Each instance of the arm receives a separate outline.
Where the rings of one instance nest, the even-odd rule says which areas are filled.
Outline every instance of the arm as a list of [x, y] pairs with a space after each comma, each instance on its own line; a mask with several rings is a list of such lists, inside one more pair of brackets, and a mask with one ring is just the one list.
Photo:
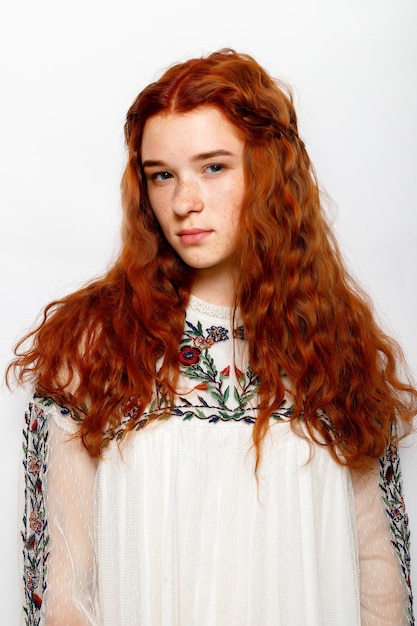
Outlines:
[[[397, 522], [405, 531], [405, 540], [407, 535], [407, 521], [404, 511], [395, 513], [384, 492], [384, 481], [393, 479], [392, 475], [385, 476], [384, 458], [367, 472], [351, 471], [357, 521], [360, 574], [361, 611], [363, 626], [407, 626], [414, 623], [409, 602], [407, 583], [409, 579], [395, 547], [398, 535], [392, 526], [393, 515], [397, 517]], [[407, 551], [409, 546], [403, 545], [403, 549]]]
[[23, 459], [24, 497], [23, 503], [22, 562], [24, 586], [23, 611], [23, 624], [30, 626], [39, 622], [48, 626], [72, 625], [77, 626], [90, 626], [99, 624], [98, 612], [95, 603], [95, 563], [93, 529], [94, 484], [96, 465], [90, 458], [78, 438], [72, 437], [77, 429], [74, 421], [66, 410], [49, 400], [35, 397], [28, 407], [24, 434]]

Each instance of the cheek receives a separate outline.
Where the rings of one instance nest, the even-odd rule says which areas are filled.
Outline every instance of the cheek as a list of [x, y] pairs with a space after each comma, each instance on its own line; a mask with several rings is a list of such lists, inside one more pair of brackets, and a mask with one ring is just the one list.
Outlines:
[[147, 189], [148, 198], [150, 203], [152, 207], [161, 208], [165, 207], [169, 201], [170, 197], [172, 193], [172, 185], [170, 185], [166, 182], [162, 185], [155, 184], [150, 182]]
[[244, 198], [245, 194], [245, 187], [243, 177], [239, 177], [235, 182], [231, 191], [231, 196], [232, 200], [231, 204], [235, 207], [235, 213], [238, 212], [240, 213]]

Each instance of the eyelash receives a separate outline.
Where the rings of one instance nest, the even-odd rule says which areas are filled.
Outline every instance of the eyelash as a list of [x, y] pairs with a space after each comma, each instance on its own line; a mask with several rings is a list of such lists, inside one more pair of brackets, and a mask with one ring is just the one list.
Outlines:
[[204, 169], [208, 169], [217, 168], [219, 169], [214, 169], [214, 172], [212, 169], [212, 173], [216, 173], [223, 170], [225, 167], [223, 164], [219, 163], [214, 163], [209, 165]]
[[[150, 177], [151, 180], [157, 182], [163, 182], [173, 177], [173, 175], [168, 171], [160, 171], [158, 172], [154, 172]], [[206, 171], [208, 170], [210, 174], [215, 174], [224, 170], [226, 166], [221, 163], [213, 163], [205, 166], [204, 170]]]
[[[150, 178], [151, 178], [152, 181], [161, 181], [168, 180], [168, 179], [173, 176], [169, 173], [170, 172], [164, 171], [160, 172], [156, 172], [152, 174]], [[163, 176], [168, 175], [166, 178]], [[165, 178], [160, 178], [163, 177]]]

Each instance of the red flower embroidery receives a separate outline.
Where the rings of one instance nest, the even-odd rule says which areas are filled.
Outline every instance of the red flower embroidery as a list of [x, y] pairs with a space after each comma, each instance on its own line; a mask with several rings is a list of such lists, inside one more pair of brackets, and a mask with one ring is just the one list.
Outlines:
[[229, 377], [230, 373], [230, 366], [227, 366], [221, 371], [221, 375], [224, 377]]
[[193, 388], [196, 390], [204, 390], [204, 391], [208, 390], [208, 384], [206, 383], [200, 383]]
[[42, 598], [37, 594], [33, 593], [32, 595], [33, 603], [34, 603], [36, 608], [39, 609], [41, 608], [42, 604]]
[[190, 346], [183, 346], [180, 350], [178, 358], [181, 364], [185, 366], [190, 366], [195, 365], [199, 361], [201, 350], [198, 348]]
[[245, 373], [240, 370], [240, 369], [235, 366], [235, 373], [239, 381], [240, 380], [244, 380], [245, 378]]

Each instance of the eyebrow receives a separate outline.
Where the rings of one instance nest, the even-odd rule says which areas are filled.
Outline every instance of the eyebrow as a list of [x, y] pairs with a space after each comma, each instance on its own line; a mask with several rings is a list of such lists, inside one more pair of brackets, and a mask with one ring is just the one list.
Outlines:
[[[223, 149], [215, 150], [198, 154], [191, 158], [193, 162], [195, 162], [210, 159], [221, 156], [234, 156], [233, 152]], [[161, 160], [147, 160], [142, 163], [142, 168], [157, 167], [163, 167], [167, 164]]]

